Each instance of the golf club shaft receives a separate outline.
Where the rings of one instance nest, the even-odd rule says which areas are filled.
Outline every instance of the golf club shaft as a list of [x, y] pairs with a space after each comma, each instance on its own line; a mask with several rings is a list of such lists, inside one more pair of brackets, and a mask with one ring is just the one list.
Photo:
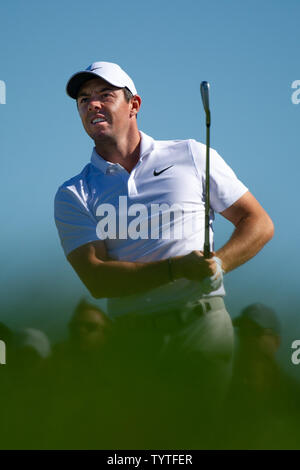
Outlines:
[[205, 187], [205, 226], [204, 249], [204, 255], [206, 258], [210, 256], [210, 250], [209, 231], [210, 227], [209, 226], [210, 198], [210, 180], [209, 182], [210, 176], [210, 115], [209, 117], [209, 122], [207, 118], [206, 127], [206, 173], [205, 182], [206, 180]]
[[204, 256], [209, 258], [210, 254], [210, 240], [209, 236], [210, 226], [209, 222], [210, 204], [210, 125], [211, 121], [209, 105], [209, 82], [203, 81], [200, 86], [201, 95], [204, 108], [206, 115], [206, 158], [205, 195], [205, 224], [204, 247]]

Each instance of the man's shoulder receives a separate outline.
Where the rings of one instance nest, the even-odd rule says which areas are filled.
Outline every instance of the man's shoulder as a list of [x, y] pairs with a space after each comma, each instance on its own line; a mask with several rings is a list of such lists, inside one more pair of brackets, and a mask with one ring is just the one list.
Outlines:
[[81, 171], [81, 172], [73, 176], [59, 185], [57, 192], [57, 193], [66, 189], [72, 188], [82, 184], [82, 183], [87, 177], [90, 172], [92, 167], [91, 163], [88, 163]]
[[170, 153], [180, 156], [186, 155], [193, 156], [193, 158], [199, 158], [201, 159], [205, 157], [205, 145], [199, 142], [192, 138], [182, 139], [158, 140], [155, 140], [155, 150], [159, 153], [165, 153], [169, 154]]
[[198, 145], [201, 147], [205, 145], [200, 142], [199, 142], [192, 138], [187, 138], [189, 139], [177, 139], [159, 140], [155, 140], [155, 144], [156, 146], [161, 148], [176, 147], [189, 147], [192, 145]]

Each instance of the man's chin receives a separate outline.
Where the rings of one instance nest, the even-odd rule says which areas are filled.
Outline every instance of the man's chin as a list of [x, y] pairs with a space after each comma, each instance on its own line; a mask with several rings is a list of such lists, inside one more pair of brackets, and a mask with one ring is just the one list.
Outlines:
[[92, 138], [97, 146], [97, 144], [110, 143], [115, 141], [115, 139], [108, 133], [104, 133], [98, 133], [92, 137]]

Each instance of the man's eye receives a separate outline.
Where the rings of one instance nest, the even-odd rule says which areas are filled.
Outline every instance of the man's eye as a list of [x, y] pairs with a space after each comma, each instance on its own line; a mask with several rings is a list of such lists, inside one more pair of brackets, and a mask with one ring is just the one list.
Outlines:
[[112, 94], [108, 92], [107, 93], [103, 93], [101, 96], [101, 98], [105, 98], [104, 99], [112, 96]]
[[88, 97], [86, 97], [82, 96], [84, 97], [79, 97], [77, 101], [78, 105], [80, 105], [86, 103], [88, 99]]

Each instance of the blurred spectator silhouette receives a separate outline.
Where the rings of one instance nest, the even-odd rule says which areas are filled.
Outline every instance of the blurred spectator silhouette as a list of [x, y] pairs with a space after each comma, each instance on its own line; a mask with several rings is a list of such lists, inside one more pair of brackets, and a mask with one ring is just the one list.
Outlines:
[[[3, 405], [1, 409], [0, 445], [2, 449], [11, 449], [34, 448], [38, 443], [39, 438], [43, 431], [43, 419], [47, 394], [43, 381], [43, 372], [46, 361], [50, 356], [51, 352], [51, 347], [49, 339], [44, 332], [33, 328], [23, 328], [13, 332], [6, 328], [5, 341], [7, 345], [7, 360], [4, 369], [6, 380], [5, 387], [1, 387], [1, 398]], [[0, 337], [3, 336], [3, 325], [1, 325], [1, 330]]]
[[75, 308], [68, 324], [68, 338], [63, 342], [55, 345], [52, 357], [48, 365], [53, 369], [52, 373], [56, 376], [57, 381], [61, 375], [61, 379], [65, 384], [67, 376], [71, 380], [83, 379], [85, 377], [93, 380], [103, 375], [103, 371], [107, 358], [107, 351], [110, 345], [110, 341], [112, 329], [112, 322], [103, 310], [88, 298], [82, 298], [78, 303]]
[[281, 341], [281, 326], [275, 311], [262, 303], [254, 303], [243, 309], [239, 317], [233, 320], [237, 335], [233, 377], [232, 383], [229, 393], [224, 416], [224, 433], [221, 439], [224, 447], [251, 449], [273, 449], [300, 448], [298, 425], [300, 417], [300, 404], [299, 383], [287, 375], [280, 367], [276, 357]]
[[274, 388], [274, 383], [278, 378], [279, 367], [276, 358], [276, 354], [279, 348], [281, 340], [281, 327], [277, 316], [274, 310], [263, 304], [259, 303], [254, 303], [243, 309], [240, 316], [233, 320], [233, 324], [237, 330], [237, 337], [238, 343], [236, 353], [234, 376], [234, 380], [244, 383], [248, 388], [258, 392], [267, 391]]
[[32, 328], [24, 328], [17, 331], [15, 335], [15, 351], [14, 366], [20, 374], [34, 374], [43, 364], [44, 360], [51, 356], [51, 344], [46, 334], [40, 330]]
[[56, 345], [52, 356], [48, 362], [46, 373], [49, 394], [48, 407], [46, 418], [46, 431], [44, 435], [44, 446], [52, 448], [101, 448], [107, 441], [112, 442], [113, 433], [118, 432], [114, 423], [114, 413], [117, 408], [114, 403], [116, 392], [111, 379], [113, 372], [111, 367], [110, 346], [112, 323], [104, 311], [89, 298], [83, 298], [77, 303], [68, 325], [68, 338], [62, 343]]
[[7, 336], [11, 337], [15, 356], [2, 369], [10, 372], [5, 394], [1, 393], [4, 405], [1, 409], [0, 449], [73, 449], [88, 448], [103, 449], [146, 445], [141, 432], [144, 426], [134, 415], [134, 399], [129, 394], [133, 389], [127, 386], [126, 367], [123, 374], [119, 374], [125, 362], [120, 360], [124, 352], [122, 345], [118, 344], [118, 336], [112, 340], [112, 323], [103, 310], [86, 298], [78, 303], [69, 322], [69, 334], [66, 342], [54, 346], [52, 354], [49, 342], [43, 333], [30, 328], [22, 329], [15, 335], [6, 328]]
[[69, 323], [69, 337], [72, 349], [82, 353], [91, 352], [95, 353], [100, 351], [107, 343], [111, 329], [111, 321], [105, 313], [98, 307], [85, 299], [82, 299], [76, 307], [73, 315]]
[[92, 368], [96, 366], [99, 374], [100, 364], [107, 356], [106, 351], [109, 345], [112, 329], [112, 323], [110, 319], [102, 309], [87, 298], [82, 298], [76, 306], [68, 324], [68, 336], [67, 340], [55, 346], [52, 362], [57, 372], [62, 368], [64, 375], [66, 368], [77, 376], [81, 367], [84, 374], [92, 372]]

